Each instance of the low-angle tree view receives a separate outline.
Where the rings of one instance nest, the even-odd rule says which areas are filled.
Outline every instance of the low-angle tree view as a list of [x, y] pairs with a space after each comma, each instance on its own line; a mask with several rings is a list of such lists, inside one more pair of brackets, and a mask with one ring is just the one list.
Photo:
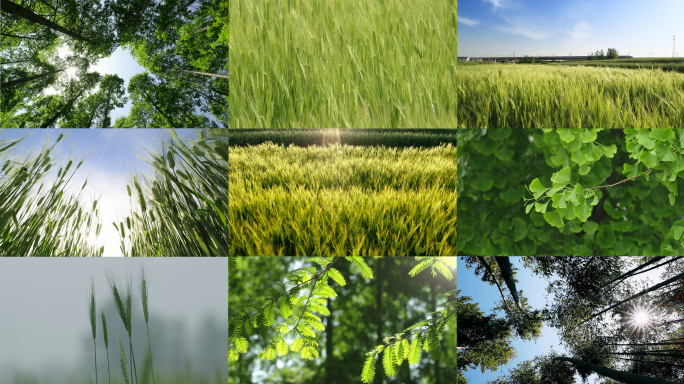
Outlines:
[[[3, 0], [0, 15], [0, 65], [2, 69], [0, 108], [0, 121], [3, 128], [196, 128], [201, 127], [228, 128], [228, 77], [229, 1], [214, 0]], [[126, 51], [144, 71], [133, 76], [127, 82], [115, 73], [99, 73], [91, 68], [110, 56], [118, 47]], [[113, 118], [112, 111], [130, 101], [127, 115]]]
[[[684, 257], [496, 257], [462, 256], [458, 262], [461, 269], [456, 301], [457, 307], [458, 383], [521, 384], [546, 383], [567, 384], [592, 382], [602, 384], [625, 383], [681, 383], [684, 376]], [[540, 292], [545, 292], [543, 300], [539, 300]], [[527, 288], [524, 295], [521, 286]]]

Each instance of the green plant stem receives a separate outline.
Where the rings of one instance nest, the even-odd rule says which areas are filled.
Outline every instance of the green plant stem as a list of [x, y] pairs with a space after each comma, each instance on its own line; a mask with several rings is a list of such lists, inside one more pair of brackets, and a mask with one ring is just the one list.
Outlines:
[[95, 364], [96, 380], [96, 384], [98, 383], [97, 372], [97, 366], [96, 349], [96, 344], [94, 339], [95, 360]]
[[149, 324], [147, 323], [148, 342], [148, 346], [150, 353], [150, 363], [152, 372], [153, 384], [155, 384], [154, 373], [153, 364], [153, 360], [151, 348], [149, 333]]
[[107, 356], [108, 372], [108, 379], [109, 384], [111, 384], [111, 379], [110, 366], [108, 354], [108, 349], [106, 350]]

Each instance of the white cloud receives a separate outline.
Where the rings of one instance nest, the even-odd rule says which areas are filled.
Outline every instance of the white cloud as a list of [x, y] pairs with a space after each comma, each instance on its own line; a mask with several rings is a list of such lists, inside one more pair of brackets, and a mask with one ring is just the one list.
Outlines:
[[461, 23], [472, 27], [476, 26], [480, 24], [480, 22], [475, 20], [459, 16], [457, 19], [458, 23]]
[[494, 8], [492, 9], [495, 11], [499, 8], [504, 7], [503, 2], [505, 0], [482, 0], [484, 1], [492, 4]]
[[537, 28], [522, 24], [523, 23], [517, 23], [513, 26], [509, 27], [500, 27], [499, 30], [504, 33], [515, 35], [519, 35], [535, 40], [543, 40], [548, 38], [555, 34], [561, 30], [551, 31], [541, 30]]
[[585, 22], [581, 22], [576, 25], [572, 31], [566, 32], [571, 35], [571, 40], [578, 42], [590, 36], [593, 31], [593, 27]]

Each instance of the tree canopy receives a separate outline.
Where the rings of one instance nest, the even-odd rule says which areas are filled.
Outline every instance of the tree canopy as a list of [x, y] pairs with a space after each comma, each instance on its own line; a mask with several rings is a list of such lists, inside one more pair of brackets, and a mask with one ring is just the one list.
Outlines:
[[[513, 276], [522, 268], [527, 269], [546, 286], [547, 300], [545, 307], [536, 310], [507, 307], [504, 302], [513, 298], [510, 290], [503, 292], [492, 314], [484, 314], [468, 296], [457, 295], [459, 383], [468, 383], [464, 372], [478, 368], [483, 372], [494, 371], [507, 364], [516, 353], [511, 344], [515, 316], [522, 315], [532, 327], [517, 336], [522, 339], [539, 333], [541, 326], [554, 326], [565, 352], [538, 350], [535, 358], [520, 363], [507, 374], [489, 383], [496, 384], [573, 383], [577, 374], [585, 383], [591, 374], [597, 373], [604, 384], [618, 382], [651, 383], [676, 383], [684, 376], [684, 307], [684, 257], [562, 257], [537, 257], [510, 258]], [[495, 259], [510, 259], [506, 257], [469, 257], [463, 257], [467, 268], [485, 283], [492, 284], [505, 277]], [[655, 269], [657, 278], [644, 278], [644, 274]]]
[[[228, 126], [228, 2], [215, 0], [87, 0], [8, 0], [3, 2], [0, 24], [2, 28], [0, 63], [3, 67], [0, 118], [3, 127], [41, 126], [33, 116], [35, 110], [58, 99], [63, 101], [62, 110], [54, 121], [48, 120], [48, 127], [202, 127], [219, 128]], [[127, 87], [121, 78], [112, 83], [115, 74], [102, 76], [103, 85], [92, 84], [72, 102], [66, 86], [71, 80], [82, 81], [89, 67], [111, 54], [118, 46], [127, 50], [147, 72], [132, 77]], [[120, 117], [112, 124], [111, 110], [121, 107], [130, 99], [133, 103], [129, 115]]]

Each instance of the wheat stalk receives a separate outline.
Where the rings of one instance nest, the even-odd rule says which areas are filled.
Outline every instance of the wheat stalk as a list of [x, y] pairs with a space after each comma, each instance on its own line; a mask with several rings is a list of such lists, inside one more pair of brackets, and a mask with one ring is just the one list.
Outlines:
[[[152, 373], [153, 384], [155, 383], [154, 375], [153, 362], [151, 347], [149, 332], [149, 324], [148, 301], [148, 287], [147, 282], [145, 278], [144, 265], [141, 265], [141, 278], [139, 287], [142, 300], [143, 310], [145, 320], [147, 329], [148, 341], [148, 346], [150, 353], [150, 361]], [[142, 200], [142, 194], [139, 189], [140, 194]], [[136, 182], [136, 187], [138, 187]]]
[[101, 313], [102, 324], [103, 326], [104, 341], [105, 343], [107, 356], [108, 372], [109, 383], [111, 383], [110, 365], [109, 361], [108, 352], [108, 337], [106, 321], [105, 316], [103, 310]]
[[127, 363], [123, 347], [120, 339], [119, 341], [120, 362], [120, 364], [121, 370], [125, 380], [125, 384], [130, 384], [127, 370], [126, 369]]
[[88, 311], [91, 325], [93, 341], [95, 356], [95, 362], [96, 384], [98, 383], [97, 372], [96, 344], [96, 324], [95, 305], [96, 307], [95, 298], [95, 292], [94, 281], [91, 276], [91, 285], [89, 289]]

